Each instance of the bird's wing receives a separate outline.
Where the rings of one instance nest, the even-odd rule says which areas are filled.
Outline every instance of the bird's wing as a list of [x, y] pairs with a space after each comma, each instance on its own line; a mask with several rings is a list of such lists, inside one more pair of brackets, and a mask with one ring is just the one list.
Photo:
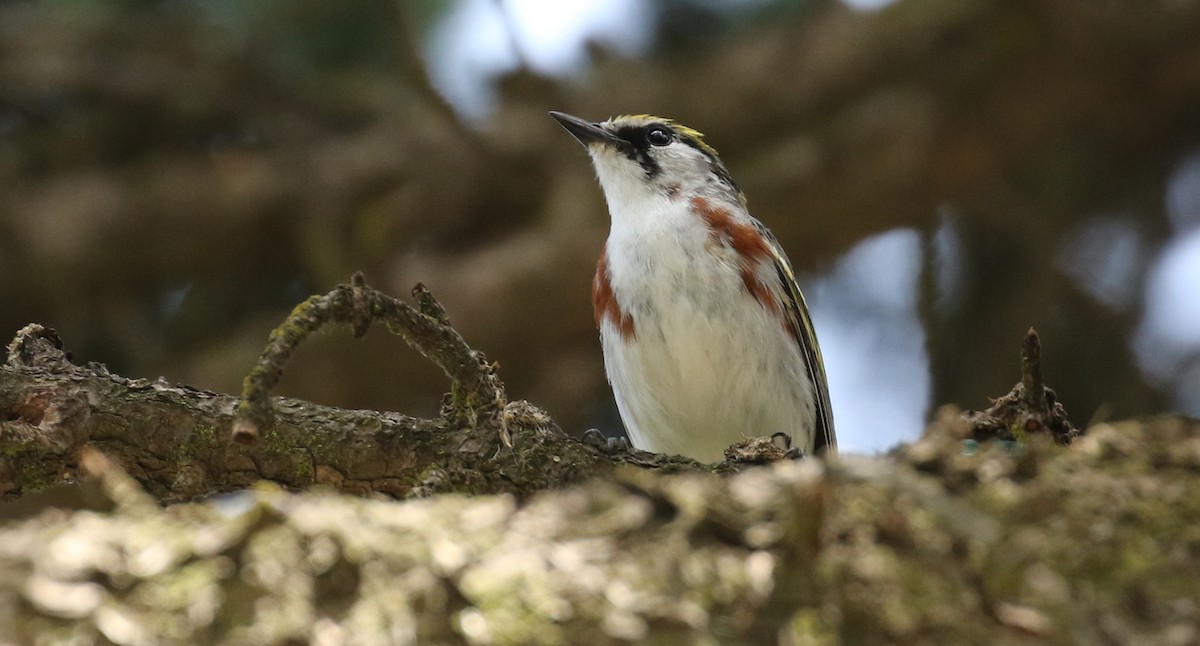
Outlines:
[[836, 454], [837, 444], [827, 379], [821, 353], [809, 312], [804, 297], [799, 288], [789, 261], [775, 237], [765, 226], [755, 220], [756, 225], [768, 241], [773, 262], [784, 295], [783, 306], [784, 313], [795, 332], [805, 363], [805, 367], [814, 390], [816, 402], [816, 414], [814, 434], [814, 454], [827, 453], [831, 455]]

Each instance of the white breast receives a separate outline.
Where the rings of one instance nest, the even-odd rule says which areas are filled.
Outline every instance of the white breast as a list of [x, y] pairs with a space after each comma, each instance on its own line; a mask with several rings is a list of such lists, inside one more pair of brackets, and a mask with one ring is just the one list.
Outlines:
[[750, 436], [786, 433], [801, 450], [812, 450], [815, 413], [812, 390], [799, 348], [774, 312], [765, 308], [746, 290], [732, 251], [713, 238], [682, 201], [663, 202], [650, 227], [645, 219], [632, 228], [616, 218], [607, 245], [610, 283], [620, 308], [633, 317], [635, 332], [633, 339], [623, 339], [608, 319], [600, 324], [606, 371], [632, 444], [646, 450], [688, 456], [706, 462], [719, 461], [729, 445]]

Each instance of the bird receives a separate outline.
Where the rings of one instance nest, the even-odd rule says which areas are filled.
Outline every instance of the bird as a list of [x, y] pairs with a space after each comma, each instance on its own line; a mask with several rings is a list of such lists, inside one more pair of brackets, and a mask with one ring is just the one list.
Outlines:
[[750, 437], [784, 435], [805, 455], [835, 455], [837, 445], [825, 368], [811, 318], [790, 263], [775, 236], [749, 212], [746, 199], [715, 150], [698, 131], [669, 119], [645, 114], [616, 116], [598, 123], [553, 110], [549, 114], [586, 148], [608, 207], [611, 227], [598, 261], [592, 287], [592, 304], [603, 351], [605, 371], [631, 445], [646, 451], [679, 455], [707, 463], [722, 461], [728, 447]]

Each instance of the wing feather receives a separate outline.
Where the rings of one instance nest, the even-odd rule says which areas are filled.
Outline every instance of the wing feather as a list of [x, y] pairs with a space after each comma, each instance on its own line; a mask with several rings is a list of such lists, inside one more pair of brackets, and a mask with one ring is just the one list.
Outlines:
[[797, 284], [791, 265], [774, 235], [763, 225], [756, 220], [755, 224], [769, 242], [769, 249], [784, 294], [783, 311], [794, 329], [805, 363], [805, 368], [814, 390], [816, 406], [814, 437], [814, 454], [826, 453], [830, 455], [836, 455], [837, 444], [828, 385], [823, 360], [812, 321], [803, 295]]

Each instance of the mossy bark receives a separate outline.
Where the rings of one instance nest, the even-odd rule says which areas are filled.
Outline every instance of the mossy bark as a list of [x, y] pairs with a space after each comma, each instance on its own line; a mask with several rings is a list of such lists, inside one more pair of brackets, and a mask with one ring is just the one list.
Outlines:
[[562, 644], [662, 643], [925, 644], [1194, 643], [1200, 618], [1200, 540], [1200, 423], [1168, 417], [1094, 427], [1070, 448], [1037, 439], [1018, 451], [997, 442], [972, 455], [962, 454], [962, 418], [945, 415], [923, 440], [886, 457], [779, 463], [728, 477], [698, 473], [667, 476], [619, 468], [611, 478], [531, 497], [446, 495], [392, 503], [321, 492], [295, 494], [264, 487], [205, 502], [159, 508], [123, 471], [90, 453], [83, 460], [93, 498], [108, 502], [104, 510], [45, 509], [6, 520], [0, 528], [0, 641], [72, 640], [124, 643], [292, 643], [296, 642]]
[[[564, 434], [545, 413], [524, 402], [507, 403], [502, 414], [474, 426], [451, 418], [419, 419], [396, 413], [337, 409], [285, 398], [271, 398], [272, 422], [252, 446], [233, 441], [231, 433], [239, 406], [239, 398], [151, 380], [133, 380], [113, 375], [102, 366], [75, 366], [45, 338], [37, 341], [45, 346], [27, 361], [16, 360], [0, 367], [0, 410], [6, 415], [0, 440], [0, 488], [7, 499], [79, 479], [77, 454], [84, 446], [100, 449], [127, 469], [153, 496], [170, 503], [242, 488], [264, 479], [297, 489], [320, 483], [351, 494], [377, 493], [398, 497], [447, 491], [528, 494], [550, 487], [569, 484], [612, 468], [612, 459]], [[501, 422], [510, 441], [507, 446], [499, 440]]]

